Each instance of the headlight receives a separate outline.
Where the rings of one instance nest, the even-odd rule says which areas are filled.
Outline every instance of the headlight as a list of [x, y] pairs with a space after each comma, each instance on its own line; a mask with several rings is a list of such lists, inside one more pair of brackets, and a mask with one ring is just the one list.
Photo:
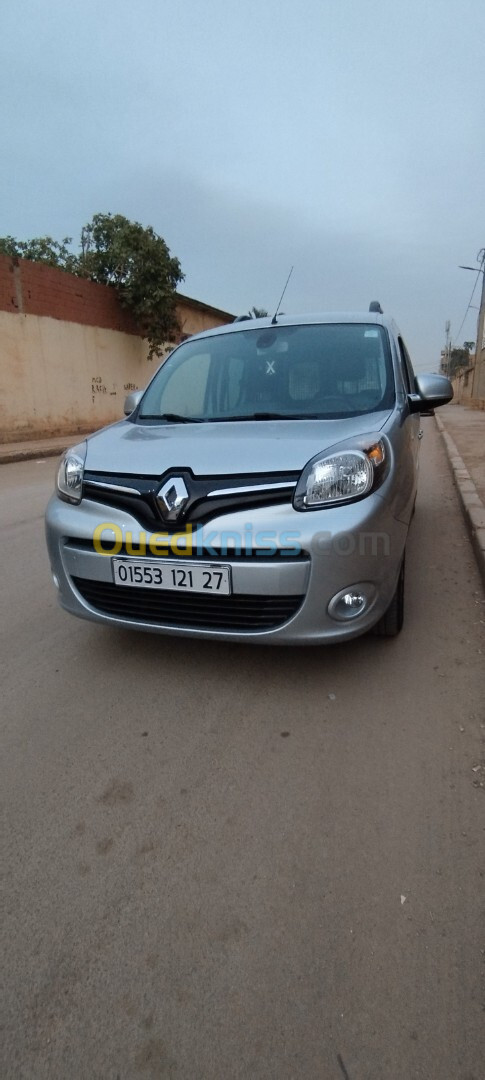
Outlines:
[[81, 501], [82, 495], [83, 474], [87, 448], [86, 441], [66, 451], [62, 458], [58, 469], [56, 486], [58, 494], [63, 499], [71, 503], [77, 504]]
[[369, 493], [375, 485], [376, 476], [385, 460], [384, 443], [380, 441], [369, 446], [367, 450], [357, 449], [341, 450], [328, 455], [323, 454], [309, 462], [303, 471], [296, 488], [294, 498], [294, 507], [298, 510], [317, 509], [359, 498]]

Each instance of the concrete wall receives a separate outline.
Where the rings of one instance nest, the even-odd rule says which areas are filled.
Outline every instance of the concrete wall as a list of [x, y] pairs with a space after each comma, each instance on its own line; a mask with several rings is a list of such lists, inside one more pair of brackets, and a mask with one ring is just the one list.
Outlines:
[[452, 383], [454, 392], [454, 402], [458, 404], [470, 405], [472, 396], [473, 379], [474, 371], [473, 363], [469, 368], [462, 370], [452, 379]]
[[472, 396], [474, 404], [478, 404], [478, 407], [485, 409], [485, 265], [482, 264], [483, 273], [482, 278], [482, 285], [481, 300], [477, 331], [476, 361], [473, 382]]
[[[123, 416], [124, 397], [133, 389], [144, 387], [160, 363], [158, 359], [149, 362], [147, 342], [138, 335], [131, 316], [121, 307], [114, 290], [39, 264], [0, 256], [0, 442], [8, 442], [51, 435], [86, 433]], [[233, 320], [233, 315], [178, 294], [176, 305], [181, 338]]]
[[148, 362], [146, 341], [135, 335], [32, 315], [15, 315], [0, 311], [0, 338], [2, 355], [0, 367], [0, 441], [5, 442], [45, 436], [89, 431], [120, 418], [123, 414], [124, 397], [134, 388], [144, 387], [158, 364]]
[[459, 373], [452, 381], [454, 392], [454, 402], [458, 404], [462, 404], [472, 408], [485, 410], [485, 359], [484, 352], [482, 349], [482, 356], [477, 358], [473, 367]]
[[477, 408], [481, 408], [485, 409], [485, 349], [482, 349], [482, 355], [476, 364], [475, 376], [473, 382], [473, 402], [476, 402]]
[[485, 410], [485, 255], [482, 251], [478, 257], [483, 256], [482, 261], [482, 282], [480, 306], [477, 328], [476, 359], [473, 377], [472, 396], [472, 405]]
[[213, 307], [196, 300], [177, 293], [176, 314], [180, 329], [180, 341], [189, 336], [234, 321], [234, 315]]
[[471, 406], [485, 410], [485, 348], [482, 348], [481, 355], [477, 357], [473, 379], [473, 384], [471, 400]]

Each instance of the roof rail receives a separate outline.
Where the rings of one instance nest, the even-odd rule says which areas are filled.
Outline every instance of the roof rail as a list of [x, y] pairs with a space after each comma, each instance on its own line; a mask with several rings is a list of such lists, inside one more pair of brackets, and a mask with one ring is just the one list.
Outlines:
[[383, 310], [379, 301], [374, 300], [370, 302], [369, 307], [369, 312], [371, 312], [383, 314]]

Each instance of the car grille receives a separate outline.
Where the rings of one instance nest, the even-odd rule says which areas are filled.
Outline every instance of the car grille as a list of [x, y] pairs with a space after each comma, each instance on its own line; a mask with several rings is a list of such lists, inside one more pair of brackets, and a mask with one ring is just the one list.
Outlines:
[[[285, 503], [291, 503], [299, 473], [248, 474], [241, 477], [195, 477], [188, 469], [178, 469], [162, 474], [158, 477], [141, 477], [85, 471], [83, 485], [83, 496], [106, 506], [112, 506], [128, 512], [144, 527], [158, 530], [161, 521], [169, 531], [179, 531], [182, 524], [207, 522], [218, 515]], [[190, 494], [188, 503], [175, 522], [170, 523], [166, 521], [156, 496], [163, 482], [174, 475], [183, 478]]]
[[221, 630], [261, 631], [276, 628], [290, 619], [298, 611], [304, 596], [275, 596], [242, 594], [222, 597], [206, 596], [194, 593], [187, 594], [135, 587], [121, 587], [111, 583], [76, 577], [72, 577], [73, 584], [87, 603], [100, 613], [126, 620], [185, 628]]

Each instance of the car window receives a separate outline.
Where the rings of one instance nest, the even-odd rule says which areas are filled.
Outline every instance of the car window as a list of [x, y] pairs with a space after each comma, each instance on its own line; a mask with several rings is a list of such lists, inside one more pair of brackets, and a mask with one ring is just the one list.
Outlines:
[[415, 374], [409, 353], [405, 344], [402, 340], [402, 344], [406, 366], [411, 387], [411, 392], [414, 392], [415, 388]]
[[156, 407], [158, 412], [177, 413], [184, 415], [198, 415], [203, 412], [208, 375], [211, 359], [210, 353], [200, 353], [195, 364], [189, 356], [171, 368], [168, 377], [163, 383], [163, 404], [161, 398], [161, 386]]
[[306, 417], [340, 418], [392, 407], [394, 400], [394, 384], [387, 331], [378, 325], [342, 323], [267, 327], [217, 334], [201, 340], [190, 339], [171, 354], [152, 381], [141, 403], [139, 419], [153, 419], [166, 413], [208, 420], [272, 413], [293, 418]]
[[415, 386], [415, 375], [408, 351], [402, 338], [399, 338], [400, 360], [404, 385], [407, 393], [411, 393], [414, 392]]

